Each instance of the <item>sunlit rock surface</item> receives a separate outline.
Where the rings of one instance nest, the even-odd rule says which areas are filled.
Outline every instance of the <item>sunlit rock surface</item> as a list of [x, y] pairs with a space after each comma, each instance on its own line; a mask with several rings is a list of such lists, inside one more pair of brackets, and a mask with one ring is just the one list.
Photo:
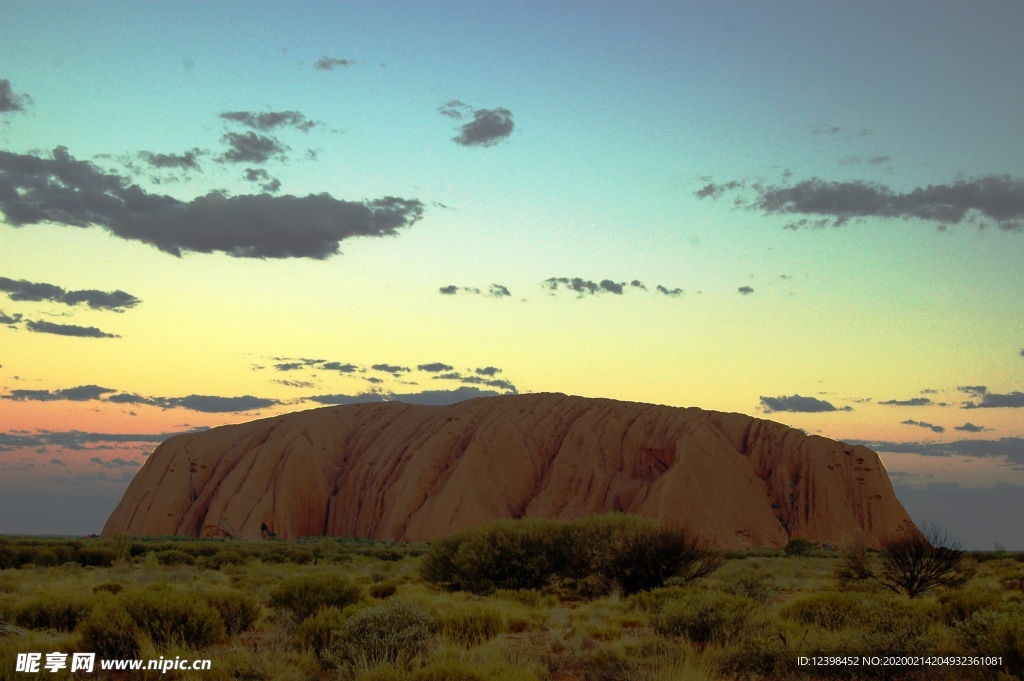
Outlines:
[[601, 512], [624, 511], [693, 529], [720, 547], [781, 546], [795, 536], [837, 545], [877, 545], [882, 538], [914, 527], [875, 452], [746, 415], [552, 394], [529, 394], [481, 398], [443, 407], [384, 402], [322, 408], [176, 436], [161, 444], [143, 465], [104, 527], [104, 534], [155, 534], [258, 539], [269, 532], [286, 539], [319, 535], [426, 541], [496, 519], [531, 517], [569, 519]]

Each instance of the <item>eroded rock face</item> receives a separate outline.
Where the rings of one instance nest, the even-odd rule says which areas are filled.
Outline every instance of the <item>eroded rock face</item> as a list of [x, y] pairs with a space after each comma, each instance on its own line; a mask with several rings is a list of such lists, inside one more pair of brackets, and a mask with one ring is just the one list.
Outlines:
[[531, 517], [570, 519], [595, 513], [622, 511], [689, 527], [721, 547], [782, 546], [795, 536], [840, 546], [857, 542], [871, 546], [899, 531], [916, 531], [875, 452], [813, 435], [776, 423], [739, 414], [551, 394], [531, 394], [480, 398], [441, 408], [390, 402], [321, 408], [174, 437], [161, 444], [142, 467], [104, 527], [103, 534], [157, 534], [258, 539], [266, 529], [285, 539], [319, 535], [426, 541], [497, 519]]

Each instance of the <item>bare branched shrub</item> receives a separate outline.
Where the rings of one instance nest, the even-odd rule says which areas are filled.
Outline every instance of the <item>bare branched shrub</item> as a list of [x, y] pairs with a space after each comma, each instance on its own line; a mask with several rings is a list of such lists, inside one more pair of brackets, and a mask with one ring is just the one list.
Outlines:
[[969, 581], [975, 572], [975, 566], [966, 560], [967, 556], [961, 544], [937, 528], [926, 526], [922, 533], [906, 533], [884, 541], [879, 552], [878, 566], [873, 566], [866, 551], [861, 547], [846, 553], [836, 575], [841, 585], [846, 586], [857, 582], [872, 581], [893, 592], [906, 594], [910, 598], [914, 598], [926, 592], [940, 587], [957, 588]]

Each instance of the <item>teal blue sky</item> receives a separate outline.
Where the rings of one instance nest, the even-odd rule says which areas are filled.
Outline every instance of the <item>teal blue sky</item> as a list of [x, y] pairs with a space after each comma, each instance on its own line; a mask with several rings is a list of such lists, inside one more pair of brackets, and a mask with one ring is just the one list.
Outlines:
[[[0, 3], [0, 496], [37, 507], [37, 522], [0, 525], [0, 532], [96, 532], [157, 436], [357, 398], [450, 401], [481, 393], [552, 391], [751, 413], [877, 449], [915, 521], [941, 523], [971, 547], [1023, 547], [1024, 449], [1024, 90], [1024, 5], [1018, 2], [184, 2], [12, 2]], [[123, 292], [135, 302], [73, 302], [99, 292]], [[371, 225], [356, 222], [352, 212], [369, 211]]]

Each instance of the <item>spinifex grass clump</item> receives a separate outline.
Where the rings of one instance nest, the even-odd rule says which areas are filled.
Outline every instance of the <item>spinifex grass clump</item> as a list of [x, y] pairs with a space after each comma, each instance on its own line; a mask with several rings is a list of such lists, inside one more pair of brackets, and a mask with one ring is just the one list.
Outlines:
[[502, 521], [436, 541], [422, 563], [421, 576], [427, 581], [448, 590], [486, 594], [498, 589], [538, 589], [557, 587], [583, 597], [599, 597], [617, 589], [628, 595], [662, 586], [669, 580], [688, 581], [711, 574], [721, 563], [719, 556], [684, 530], [665, 527], [635, 516], [611, 514], [569, 522], [542, 520]]
[[227, 633], [221, 615], [204, 600], [171, 588], [162, 588], [123, 592], [98, 605], [79, 627], [84, 647], [102, 657], [115, 658], [138, 657], [143, 636], [158, 645], [174, 643], [186, 643], [199, 649], [224, 640]]
[[318, 609], [332, 606], [341, 609], [360, 600], [362, 593], [359, 587], [353, 585], [346, 579], [335, 574], [314, 574], [287, 579], [270, 594], [270, 606], [290, 611], [301, 621], [315, 614]]
[[415, 658], [424, 654], [435, 630], [436, 625], [435, 618], [423, 607], [397, 599], [392, 599], [382, 604], [361, 610], [348, 618], [334, 634], [324, 656], [329, 664], [343, 670], [359, 666], [371, 666], [386, 663], [405, 665]]
[[30, 629], [49, 629], [67, 632], [73, 631], [79, 622], [85, 618], [91, 611], [93, 607], [93, 601], [82, 598], [69, 598], [52, 595], [43, 595], [34, 598], [22, 604], [16, 611], [14, 615], [14, 620], [17, 625]]

